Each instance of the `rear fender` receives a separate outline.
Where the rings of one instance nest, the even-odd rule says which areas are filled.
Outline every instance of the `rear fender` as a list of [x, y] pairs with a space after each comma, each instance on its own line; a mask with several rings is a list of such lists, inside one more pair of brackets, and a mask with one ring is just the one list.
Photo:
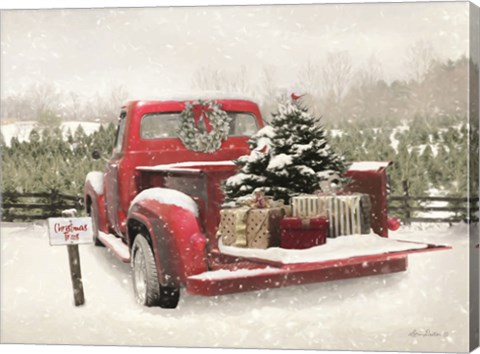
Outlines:
[[[160, 283], [164, 286], [174, 286], [185, 285], [188, 276], [199, 274], [208, 271], [205, 246], [201, 249], [195, 246], [195, 238], [201, 236], [201, 230], [196, 216], [190, 211], [175, 205], [162, 203], [156, 200], [142, 200], [131, 206], [128, 216], [128, 224], [134, 220], [144, 225], [149, 232], [151, 245], [154, 252]], [[128, 240], [130, 249], [136, 235], [131, 234], [129, 227]]]

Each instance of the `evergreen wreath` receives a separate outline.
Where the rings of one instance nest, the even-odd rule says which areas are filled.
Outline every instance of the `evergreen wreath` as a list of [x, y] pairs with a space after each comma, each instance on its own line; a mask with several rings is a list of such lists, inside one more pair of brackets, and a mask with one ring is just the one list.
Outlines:
[[214, 152], [220, 148], [222, 140], [225, 140], [229, 134], [231, 118], [221, 107], [219, 103], [215, 101], [210, 101], [198, 100], [197, 102], [185, 102], [185, 108], [180, 115], [180, 124], [178, 132], [178, 136], [187, 148], [194, 151], [208, 153]]

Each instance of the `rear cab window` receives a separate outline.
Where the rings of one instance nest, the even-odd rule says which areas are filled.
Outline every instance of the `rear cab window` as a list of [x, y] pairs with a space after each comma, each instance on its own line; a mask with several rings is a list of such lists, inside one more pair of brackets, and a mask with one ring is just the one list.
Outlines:
[[[140, 125], [140, 137], [146, 140], [157, 139], [174, 138], [178, 137], [177, 131], [180, 123], [180, 112], [162, 112], [160, 113], [152, 113], [146, 114], [142, 117]], [[244, 136], [249, 137], [256, 133], [258, 130], [257, 118], [252, 113], [244, 112], [226, 112], [232, 119], [230, 126], [229, 136]]]

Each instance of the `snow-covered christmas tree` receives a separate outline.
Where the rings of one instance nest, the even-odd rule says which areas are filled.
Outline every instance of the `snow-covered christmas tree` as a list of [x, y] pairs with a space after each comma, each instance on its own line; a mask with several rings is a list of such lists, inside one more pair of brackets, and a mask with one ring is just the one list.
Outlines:
[[262, 129], [250, 140], [251, 154], [236, 160], [240, 169], [238, 174], [233, 176], [226, 181], [225, 192], [227, 201], [237, 201], [243, 197], [248, 197], [253, 191], [259, 191], [276, 199], [288, 202], [292, 196], [305, 193], [309, 194], [321, 190], [321, 182], [326, 181], [328, 185], [337, 176], [342, 176], [344, 169], [343, 159], [334, 153], [327, 141], [324, 129], [320, 124], [319, 119], [308, 112], [307, 108], [301, 106], [296, 99], [286, 99], [278, 105], [277, 113], [273, 114], [271, 125]]

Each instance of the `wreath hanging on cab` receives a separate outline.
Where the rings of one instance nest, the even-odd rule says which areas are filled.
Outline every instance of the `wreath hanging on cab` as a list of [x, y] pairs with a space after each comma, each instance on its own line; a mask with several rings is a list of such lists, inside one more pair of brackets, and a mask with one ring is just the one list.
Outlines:
[[185, 108], [180, 115], [180, 124], [178, 132], [178, 136], [187, 148], [194, 151], [206, 153], [211, 153], [219, 149], [223, 140], [227, 139], [230, 128], [230, 123], [232, 119], [221, 107], [219, 103], [215, 101], [198, 100], [198, 101], [185, 103]]

